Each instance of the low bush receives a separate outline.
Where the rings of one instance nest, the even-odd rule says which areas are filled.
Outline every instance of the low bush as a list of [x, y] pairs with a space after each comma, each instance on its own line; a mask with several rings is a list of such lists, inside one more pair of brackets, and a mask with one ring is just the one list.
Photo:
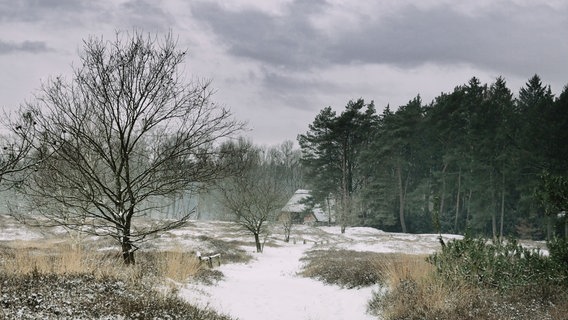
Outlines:
[[[445, 314], [454, 314], [457, 309], [464, 311], [470, 310], [472, 301], [463, 298], [468, 295], [467, 288], [462, 286], [448, 286], [436, 281], [435, 268], [427, 262], [424, 256], [416, 255], [407, 255], [397, 254], [375, 262], [376, 267], [383, 275], [383, 286], [388, 289], [381, 292], [376, 292], [369, 304], [370, 313], [379, 314], [386, 319], [442, 319]], [[451, 319], [465, 318], [462, 316]]]
[[155, 256], [154, 261], [156, 267], [157, 277], [170, 279], [178, 282], [182, 282], [200, 273], [202, 269], [204, 269], [196, 255], [179, 249], [173, 249], [175, 250], [156, 252], [151, 254]]
[[464, 281], [473, 285], [485, 288], [494, 288], [503, 293], [513, 290], [538, 290], [564, 284], [566, 280], [557, 263], [543, 254], [538, 250], [532, 250], [524, 248], [513, 238], [503, 243], [489, 243], [484, 239], [467, 236], [463, 239], [449, 242], [443, 246], [441, 251], [430, 256], [427, 260], [435, 267], [438, 274], [447, 281], [454, 282]]
[[565, 278], [568, 278], [568, 240], [563, 238], [555, 238], [547, 242], [547, 246], [551, 260], [557, 265], [557, 267], [561, 272]]
[[312, 278], [325, 282], [323, 283], [338, 285], [343, 287], [352, 288], [368, 286], [378, 283], [380, 280], [380, 273], [374, 267], [376, 261], [385, 255], [369, 252], [363, 252], [344, 250], [313, 250], [301, 259], [305, 264], [300, 274], [303, 276]]
[[462, 240], [456, 240], [443, 245], [441, 251], [421, 260], [414, 259], [409, 261], [390, 261], [391, 267], [381, 266], [377, 269], [386, 270], [389, 275], [385, 291], [375, 293], [369, 304], [370, 311], [379, 314], [385, 319], [523, 319], [565, 319], [568, 308], [568, 284], [565, 271], [560, 263], [564, 247], [553, 249], [548, 257], [539, 252], [523, 248], [515, 240], [494, 244], [482, 239], [466, 237]]

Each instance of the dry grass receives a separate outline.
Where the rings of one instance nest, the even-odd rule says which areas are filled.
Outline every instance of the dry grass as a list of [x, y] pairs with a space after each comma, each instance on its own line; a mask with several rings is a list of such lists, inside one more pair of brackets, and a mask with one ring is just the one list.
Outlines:
[[176, 248], [175, 250], [158, 253], [157, 265], [158, 277], [167, 278], [179, 282], [185, 281], [189, 278], [193, 277], [199, 273], [202, 268], [200, 262], [195, 255]]
[[387, 285], [392, 286], [393, 284], [397, 284], [410, 278], [421, 279], [428, 277], [434, 269], [425, 260], [426, 256], [416, 255], [394, 254], [385, 254], [379, 259], [374, 260], [374, 267], [381, 275], [382, 282]]
[[23, 242], [13, 243], [4, 248], [0, 264], [5, 272], [9, 274], [28, 274], [32, 272], [37, 272], [45, 274], [57, 274], [88, 273], [96, 275], [111, 274], [117, 273], [119, 269], [116, 260], [110, 259], [103, 254], [86, 250], [81, 246], [74, 245], [68, 242], [62, 241], [21, 241]]
[[370, 302], [370, 309], [381, 312], [385, 319], [395, 319], [436, 318], [441, 315], [454, 314], [456, 309], [463, 309], [469, 307], [471, 294], [470, 288], [463, 286], [455, 286], [449, 287], [439, 280], [435, 274], [435, 270], [432, 265], [426, 262], [426, 256], [414, 255], [393, 254], [384, 259], [375, 261], [375, 266], [380, 274], [384, 284], [388, 291], [386, 295], [378, 295]]
[[328, 284], [333, 284], [348, 288], [353, 288], [369, 286], [380, 282], [379, 275], [373, 266], [373, 262], [384, 254], [369, 252], [364, 252], [345, 250], [313, 250], [308, 252], [305, 256], [300, 259], [304, 262], [303, 270], [299, 273], [303, 276], [316, 279]]
[[230, 318], [216, 313], [210, 310], [191, 306], [176, 295], [177, 284], [192, 277], [204, 277], [202, 271], [211, 271], [206, 268], [201, 268], [195, 254], [177, 248], [167, 251], [136, 252], [136, 266], [125, 267], [117, 250], [100, 252], [93, 243], [88, 247], [67, 239], [63, 240], [56, 240], [3, 242], [0, 246], [0, 319], [76, 319], [120, 318], [124, 316], [129, 319], [175, 319], [226, 320]]
[[179, 282], [184, 281], [198, 274], [200, 267], [199, 261], [194, 254], [177, 249], [159, 252], [138, 252], [137, 257], [137, 265], [125, 268], [117, 251], [102, 252], [66, 241], [53, 241], [22, 241], [11, 243], [3, 247], [0, 253], [0, 267], [6, 274], [23, 275], [35, 273], [59, 275], [74, 274], [89, 274], [99, 278], [111, 277], [123, 279], [129, 281], [160, 281], [164, 279], [169, 279]]

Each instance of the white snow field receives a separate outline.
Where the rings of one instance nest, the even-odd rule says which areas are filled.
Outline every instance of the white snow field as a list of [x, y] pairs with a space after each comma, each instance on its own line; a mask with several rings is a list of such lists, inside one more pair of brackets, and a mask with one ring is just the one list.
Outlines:
[[324, 284], [315, 280], [301, 277], [296, 275], [301, 266], [299, 260], [307, 247], [297, 245], [277, 248], [266, 248], [265, 253], [258, 255], [256, 260], [249, 264], [237, 264], [221, 266], [221, 271], [225, 274], [225, 279], [214, 286], [208, 286], [191, 284], [181, 289], [180, 294], [189, 301], [202, 306], [208, 306], [219, 312], [233, 316], [243, 320], [266, 319], [278, 320], [291, 319], [375, 319], [366, 314], [366, 305], [371, 296], [372, 288], [354, 289], [350, 290]]
[[[440, 246], [436, 235], [410, 235], [387, 233], [371, 228], [348, 228], [346, 234], [341, 235], [338, 227], [318, 227], [294, 226], [291, 243], [277, 242], [278, 246], [266, 247], [263, 254], [253, 254], [255, 259], [247, 264], [230, 264], [219, 267], [225, 276], [223, 280], [212, 286], [201, 284], [191, 283], [184, 285], [180, 291], [181, 296], [194, 304], [207, 307], [242, 320], [278, 320], [283, 319], [312, 320], [377, 319], [367, 313], [367, 303], [371, 298], [373, 290], [379, 290], [379, 286], [356, 289], [346, 289], [324, 283], [297, 275], [302, 267], [301, 257], [308, 251], [315, 248], [319, 249], [332, 248], [380, 252], [431, 253]], [[193, 229], [205, 230], [209, 229], [201, 222], [196, 222]], [[242, 240], [250, 240], [245, 233], [237, 237]], [[253, 247], [246, 246], [245, 250], [252, 251]], [[181, 230], [176, 232], [179, 236], [185, 232]], [[444, 236], [447, 240], [456, 236]], [[273, 234], [273, 238], [278, 238], [278, 234]]]

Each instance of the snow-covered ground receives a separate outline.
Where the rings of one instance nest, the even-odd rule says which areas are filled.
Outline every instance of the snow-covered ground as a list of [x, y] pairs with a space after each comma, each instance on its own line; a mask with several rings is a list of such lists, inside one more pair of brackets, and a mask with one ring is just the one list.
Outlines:
[[[292, 232], [290, 243], [277, 242], [278, 246], [266, 247], [263, 254], [254, 254], [255, 259], [247, 264], [233, 264], [223, 265], [219, 268], [226, 277], [214, 286], [192, 283], [187, 284], [179, 291], [182, 297], [195, 304], [213, 309], [243, 320], [270, 319], [276, 320], [283, 319], [313, 320], [324, 319], [334, 320], [351, 319], [376, 319], [367, 313], [367, 303], [371, 299], [373, 290], [379, 290], [379, 286], [356, 289], [347, 289], [302, 277], [297, 274], [302, 268], [301, 258], [308, 251], [314, 249], [342, 249], [378, 252], [398, 252], [422, 254], [430, 253], [439, 248], [438, 235], [413, 235], [388, 233], [372, 228], [348, 228], [346, 234], [341, 234], [339, 227], [319, 227], [295, 226]], [[192, 230], [216, 230], [210, 226], [203, 226], [212, 222], [196, 222]], [[239, 233], [230, 235], [233, 240], [250, 241], [250, 235]], [[277, 239], [282, 236], [274, 228], [272, 238]], [[179, 229], [176, 234], [183, 237], [184, 231]], [[458, 236], [446, 235], [445, 239], [454, 238]], [[245, 250], [252, 251], [252, 247], [245, 246]], [[227, 241], [226, 235], [220, 235]]]
[[302, 268], [299, 260], [310, 246], [297, 244], [275, 248], [266, 248], [265, 253], [257, 255], [253, 263], [225, 265], [220, 268], [225, 276], [224, 280], [213, 286], [193, 284], [186, 285], [180, 292], [183, 297], [197, 305], [208, 306], [222, 313], [228, 314], [243, 320], [266, 319], [278, 320], [299, 319], [313, 320], [322, 319], [375, 319], [366, 314], [366, 305], [371, 296], [373, 288], [354, 289], [350, 290], [324, 284], [318, 281], [301, 277], [296, 274]]
[[[251, 235], [233, 223], [214, 221], [193, 221], [186, 227], [168, 232], [145, 244], [146, 250], [157, 250], [174, 247], [189, 251], [200, 251], [206, 254], [217, 253], [223, 254], [223, 249], [211, 244], [215, 239], [238, 244], [255, 258], [248, 263], [224, 264], [217, 268], [224, 274], [224, 278], [212, 286], [192, 281], [182, 284], [179, 293], [181, 297], [192, 303], [209, 308], [242, 320], [288, 319], [303, 320], [376, 319], [366, 313], [367, 303], [370, 299], [374, 290], [381, 290], [378, 286], [355, 289], [347, 289], [299, 276], [302, 266], [301, 258], [309, 251], [315, 249], [338, 249], [390, 253], [428, 254], [440, 249], [438, 234], [412, 234], [390, 233], [371, 228], [348, 228], [346, 234], [341, 234], [339, 227], [311, 227], [302, 225], [294, 226], [290, 243], [284, 243], [282, 231], [278, 225], [272, 227], [264, 253], [260, 254], [255, 253]], [[43, 239], [50, 236], [62, 237], [62, 231], [58, 229], [40, 231], [22, 226], [4, 216], [0, 216], [0, 241], [29, 240]], [[442, 235], [445, 241], [462, 237], [454, 235]], [[529, 246], [541, 246], [542, 243], [531, 242]]]

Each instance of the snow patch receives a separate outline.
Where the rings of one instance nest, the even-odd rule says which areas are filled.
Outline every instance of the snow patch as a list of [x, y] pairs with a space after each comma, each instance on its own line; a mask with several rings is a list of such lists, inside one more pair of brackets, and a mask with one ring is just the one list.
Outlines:
[[303, 245], [287, 245], [279, 248], [266, 248], [265, 253], [257, 255], [256, 260], [246, 265], [241, 264], [223, 265], [220, 269], [225, 275], [225, 280], [214, 286], [209, 286], [198, 284], [189, 284], [180, 291], [180, 295], [191, 302], [204, 307], [210, 307], [222, 313], [237, 317], [242, 320], [269, 319], [275, 320], [302, 319], [310, 320], [325, 319], [331, 320], [350, 319], [375, 319], [366, 313], [367, 303], [372, 295], [373, 287], [358, 289], [343, 289], [337, 286], [326, 285], [316, 280], [301, 277], [296, 274], [302, 268], [299, 260], [311, 246]]

